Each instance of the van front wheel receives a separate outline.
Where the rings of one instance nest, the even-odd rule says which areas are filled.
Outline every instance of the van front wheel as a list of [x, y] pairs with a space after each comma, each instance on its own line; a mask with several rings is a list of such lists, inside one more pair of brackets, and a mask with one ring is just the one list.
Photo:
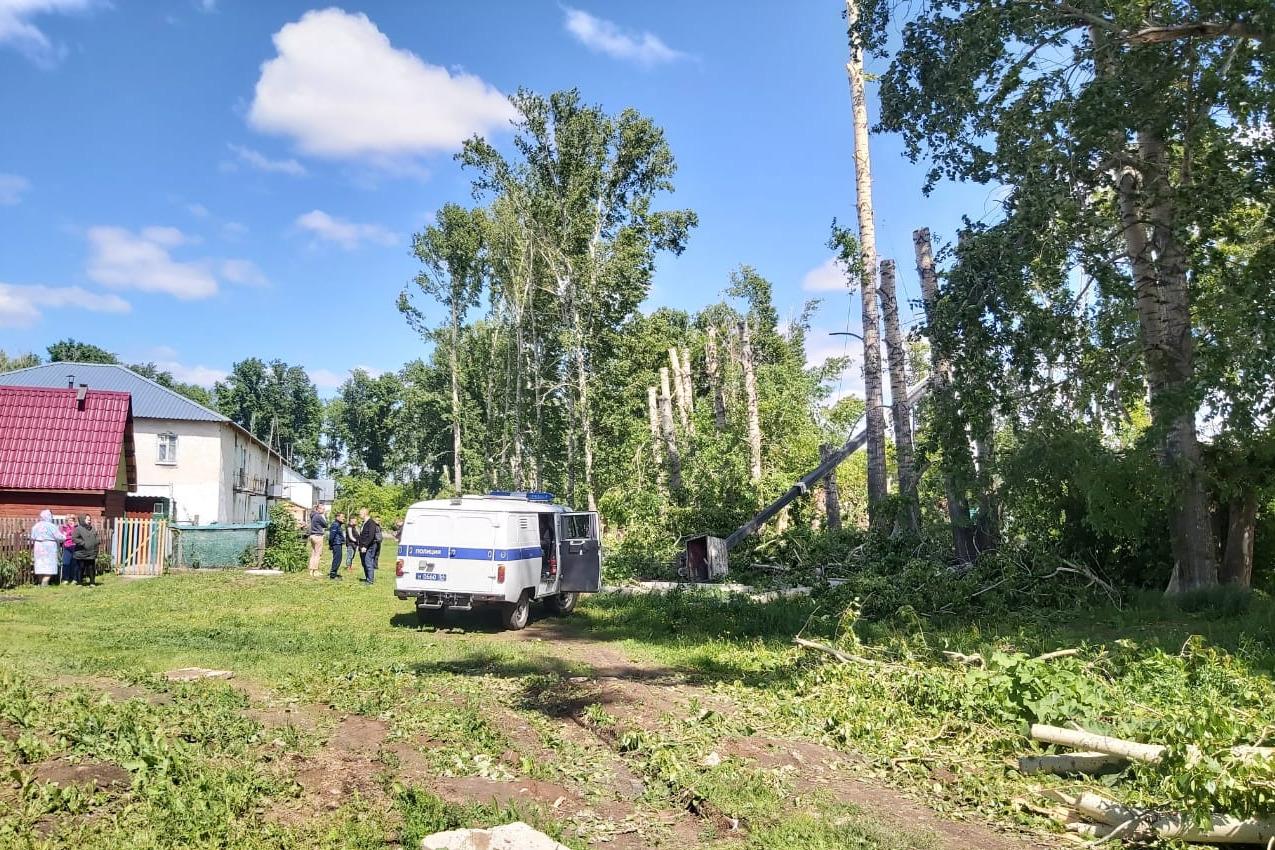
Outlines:
[[575, 608], [578, 602], [579, 594], [576, 592], [562, 592], [551, 597], [550, 596], [549, 605], [556, 615], [563, 616], [570, 614]]
[[513, 603], [504, 603], [502, 611], [502, 621], [505, 628], [511, 630], [521, 630], [528, 624], [530, 612], [530, 595], [525, 591], [518, 601]]

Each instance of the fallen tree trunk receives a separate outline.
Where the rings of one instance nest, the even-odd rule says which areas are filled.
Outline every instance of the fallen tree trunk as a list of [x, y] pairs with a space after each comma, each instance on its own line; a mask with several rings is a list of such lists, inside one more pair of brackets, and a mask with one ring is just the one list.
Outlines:
[[793, 640], [794, 644], [805, 648], [812, 649], [832, 655], [844, 663], [859, 664], [873, 666], [881, 664], [871, 659], [847, 653], [829, 645], [801, 638], [796, 636]]
[[1109, 826], [1118, 828], [1133, 823], [1163, 839], [1174, 839], [1195, 843], [1234, 844], [1266, 844], [1275, 838], [1275, 821], [1264, 819], [1239, 819], [1219, 814], [1213, 814], [1207, 827], [1201, 827], [1177, 813], [1162, 814], [1130, 808], [1087, 791], [1076, 798], [1073, 807], [1087, 817]]
[[1032, 775], [1042, 773], [1060, 775], [1075, 774], [1094, 775], [1125, 766], [1128, 760], [1121, 756], [1098, 752], [1078, 752], [1072, 754], [1060, 755], [1025, 756], [1018, 759], [1018, 770], [1025, 775]]
[[[1040, 724], [1033, 724], [1030, 731], [1030, 737], [1040, 741], [1074, 748], [1079, 750], [1092, 751], [1121, 756], [1130, 760], [1147, 763], [1157, 763], [1170, 748], [1162, 745], [1147, 744], [1076, 730]], [[1269, 758], [1275, 755], [1275, 748], [1246, 746], [1231, 747], [1232, 755], [1242, 759]], [[1188, 747], [1188, 759], [1195, 760], [1201, 756], [1199, 747]]]

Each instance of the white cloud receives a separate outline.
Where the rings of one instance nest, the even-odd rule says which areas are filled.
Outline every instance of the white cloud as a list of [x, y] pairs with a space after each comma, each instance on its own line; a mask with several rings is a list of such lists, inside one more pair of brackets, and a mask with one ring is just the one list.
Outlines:
[[297, 227], [313, 234], [319, 239], [333, 242], [348, 250], [355, 248], [364, 241], [387, 245], [393, 245], [399, 238], [386, 228], [373, 224], [357, 223], [334, 217], [320, 210], [315, 209], [298, 217], [295, 223]]
[[[0, 206], [20, 204], [21, 197], [30, 187], [29, 181], [19, 175], [0, 173]], [[0, 0], [1, 5], [4, 0]]]
[[809, 292], [847, 292], [849, 288], [847, 280], [847, 270], [844, 263], [835, 257], [830, 257], [824, 262], [807, 272], [802, 278], [802, 290]]
[[196, 203], [186, 204], [187, 211], [194, 217], [203, 219], [210, 216], [210, 211], [202, 204]]
[[591, 50], [619, 59], [632, 61], [644, 66], [672, 62], [685, 57], [683, 53], [670, 47], [657, 36], [649, 32], [635, 33], [624, 31], [615, 23], [592, 15], [579, 9], [564, 7], [565, 15], [564, 26], [570, 34]]
[[215, 12], [217, 9], [217, 4], [218, 0], [198, 0], [198, 4], [199, 8], [202, 12], [209, 13]]
[[321, 369], [308, 369], [307, 372], [310, 378], [318, 389], [337, 389], [348, 378], [349, 372], [339, 373], [331, 370], [319, 368]]
[[184, 300], [209, 297], [217, 293], [218, 285], [206, 261], [183, 262], [175, 260], [168, 250], [192, 241], [174, 227], [147, 227], [137, 234], [121, 227], [97, 226], [87, 230], [91, 250], [87, 270], [90, 279], [114, 288], [167, 293]]
[[258, 170], [273, 173], [281, 173], [293, 176], [303, 176], [307, 174], [307, 170], [300, 162], [291, 158], [278, 160], [272, 159], [253, 149], [233, 144], [227, 145], [240, 161]]
[[160, 370], [168, 372], [178, 381], [211, 388], [214, 383], [224, 380], [229, 374], [226, 370], [200, 365], [187, 365], [175, 360], [159, 360], [154, 363]]
[[0, 46], [10, 45], [26, 56], [29, 60], [42, 67], [50, 67], [58, 63], [65, 53], [65, 48], [52, 42], [44, 32], [30, 21], [37, 16], [77, 12], [85, 10], [94, 4], [95, 0], [0, 0]]
[[251, 286], [266, 286], [269, 282], [264, 273], [256, 264], [249, 260], [241, 259], [228, 259], [221, 262], [220, 268], [221, 276], [229, 282]]
[[382, 165], [425, 153], [456, 150], [466, 138], [505, 126], [515, 113], [506, 96], [476, 76], [429, 64], [412, 52], [396, 48], [368, 17], [332, 8], [306, 12], [299, 21], [284, 25], [273, 37], [278, 56], [263, 63], [247, 119], [258, 131], [290, 137], [301, 152], [320, 157], [363, 160]]
[[131, 307], [127, 301], [116, 295], [90, 292], [80, 287], [55, 287], [36, 285], [15, 285], [0, 283], [0, 327], [27, 327], [39, 321], [44, 313], [55, 310], [74, 309], [107, 313], [128, 313]]

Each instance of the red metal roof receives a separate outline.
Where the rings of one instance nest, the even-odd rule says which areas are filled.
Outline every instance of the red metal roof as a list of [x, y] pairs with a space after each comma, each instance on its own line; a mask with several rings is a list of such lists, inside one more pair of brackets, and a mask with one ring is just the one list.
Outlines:
[[136, 488], [136, 467], [134, 455], [131, 398], [128, 393], [87, 389], [81, 410], [76, 389], [54, 389], [8, 386], [0, 386], [0, 489], [105, 491], [116, 489], [122, 450], [126, 460], [128, 490]]

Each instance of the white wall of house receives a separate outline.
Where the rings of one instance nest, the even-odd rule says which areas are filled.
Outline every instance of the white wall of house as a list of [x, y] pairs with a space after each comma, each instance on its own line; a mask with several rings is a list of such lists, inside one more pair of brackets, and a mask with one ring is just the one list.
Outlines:
[[[138, 478], [137, 495], [163, 497], [172, 500], [174, 522], [207, 524], [254, 522], [264, 518], [270, 497], [270, 487], [278, 488], [283, 478], [283, 466], [279, 456], [229, 422], [135, 418], [134, 425]], [[170, 460], [160, 460], [160, 435], [175, 434], [175, 452]]]
[[[222, 520], [222, 431], [227, 424], [211, 421], [172, 420], [136, 418], [134, 424], [138, 495], [164, 497], [173, 501], [174, 521], [186, 523], [208, 523]], [[159, 437], [162, 433], [176, 435], [175, 454], [171, 462], [161, 462], [159, 455]]]
[[280, 456], [266, 449], [264, 445], [231, 424], [222, 423], [221, 442], [223, 457], [224, 507], [222, 523], [256, 522], [265, 518], [273, 487], [276, 494], [281, 483], [283, 466]]

